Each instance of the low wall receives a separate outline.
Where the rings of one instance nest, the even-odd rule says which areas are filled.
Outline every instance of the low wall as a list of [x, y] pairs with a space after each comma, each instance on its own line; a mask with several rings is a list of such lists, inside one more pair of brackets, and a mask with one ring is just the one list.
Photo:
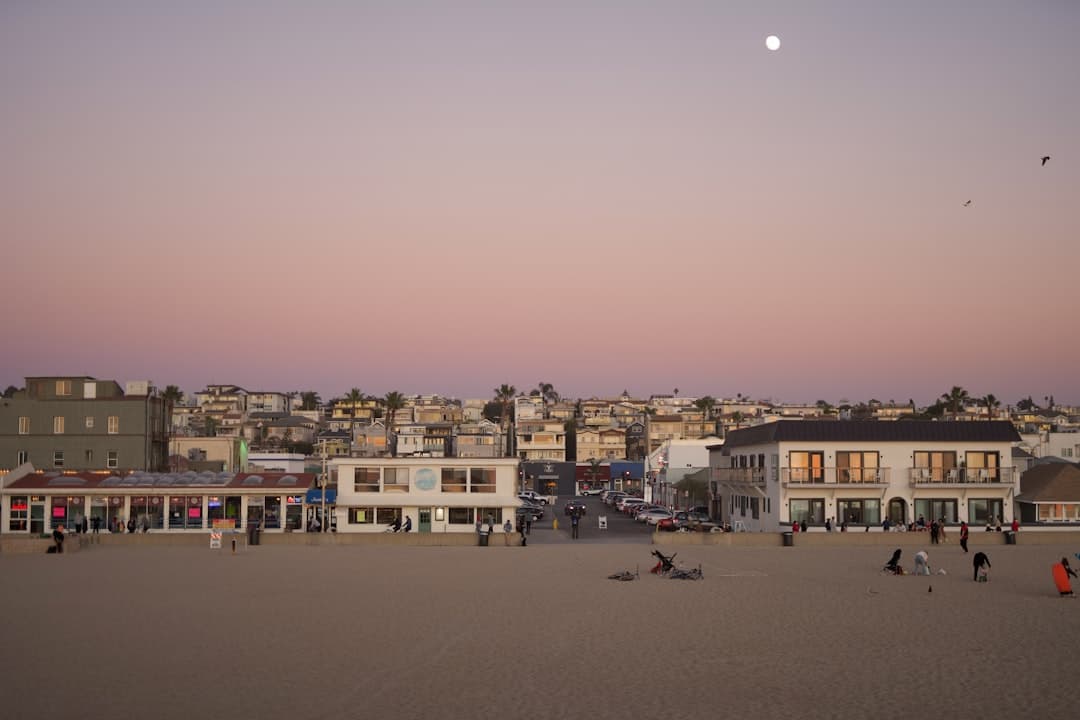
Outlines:
[[[912, 532], [890, 533], [876, 532], [792, 533], [793, 547], [837, 547], [868, 546], [924, 548], [930, 545], [930, 534], [926, 532]], [[700, 545], [742, 546], [753, 547], [783, 547], [783, 533], [687, 533], [657, 532], [652, 535], [652, 544], [673, 546]], [[1080, 530], [1043, 531], [1026, 533], [1022, 530], [1016, 534], [1016, 545], [1061, 545], [1076, 544], [1080, 549]], [[970, 549], [1006, 545], [1006, 533], [971, 532], [967, 543]], [[945, 544], [959, 545], [959, 532], [948, 532]]]
[[[25, 535], [0, 535], [0, 553], [9, 554], [46, 554], [48, 548], [55, 545], [51, 537], [33, 537]], [[91, 544], [89, 536], [71, 534], [66, 536], [64, 543], [64, 553], [77, 552]]]
[[[427, 546], [478, 546], [478, 536], [474, 533], [415, 533], [284, 533], [260, 533], [260, 544], [268, 546], [322, 546], [355, 545]], [[185, 532], [161, 532], [88, 535], [84, 537], [107, 546], [143, 547], [150, 546], [209, 546], [210, 530]], [[222, 531], [222, 547], [228, 547], [234, 538], [240, 546], [247, 544], [248, 536], [246, 532]], [[502, 546], [506, 543], [501, 531], [490, 537], [490, 545]], [[520, 545], [520, 535], [514, 532], [511, 536], [511, 545]], [[30, 538], [18, 538], [25, 541]]]

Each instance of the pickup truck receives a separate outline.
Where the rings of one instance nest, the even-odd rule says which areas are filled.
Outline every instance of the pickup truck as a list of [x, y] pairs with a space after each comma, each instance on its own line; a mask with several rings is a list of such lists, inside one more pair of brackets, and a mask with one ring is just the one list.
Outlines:
[[527, 500], [535, 503], [539, 503], [543, 505], [547, 505], [548, 501], [547, 497], [533, 491], [524, 491], [519, 493], [517, 497], [522, 500]]

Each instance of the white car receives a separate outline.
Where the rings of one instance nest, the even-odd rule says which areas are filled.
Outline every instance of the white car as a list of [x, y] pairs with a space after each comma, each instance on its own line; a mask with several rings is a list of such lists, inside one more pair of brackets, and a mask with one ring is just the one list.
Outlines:
[[637, 505], [642, 505], [646, 503], [642, 498], [625, 497], [617, 501], [616, 506], [620, 511], [629, 514], [632, 508]]
[[668, 518], [672, 518], [675, 515], [669, 510], [660, 508], [662, 509], [653, 509], [640, 514], [637, 519], [650, 525], [657, 525], [660, 520]]
[[581, 495], [584, 496], [600, 495], [605, 491], [599, 487], [595, 487], [593, 488], [585, 489], [581, 491]]
[[541, 504], [544, 505], [548, 505], [548, 498], [533, 491], [524, 491], [518, 494], [519, 499]]

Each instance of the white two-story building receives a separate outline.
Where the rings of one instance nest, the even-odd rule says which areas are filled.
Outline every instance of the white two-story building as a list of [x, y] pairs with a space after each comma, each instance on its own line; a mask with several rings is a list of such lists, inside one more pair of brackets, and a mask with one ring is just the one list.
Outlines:
[[787, 529], [793, 521], [806, 521], [809, 525], [840, 524], [878, 526], [887, 518], [894, 524], [909, 524], [922, 516], [928, 524], [932, 519], [983, 525], [995, 518], [1006, 524], [1012, 520], [1014, 499], [1019, 490], [1019, 477], [1012, 465], [1012, 445], [1020, 439], [1010, 421], [957, 422], [921, 421], [781, 421], [729, 432], [723, 445], [710, 446], [710, 486], [713, 502], [724, 520], [751, 530], [774, 531]]
[[397, 519], [411, 519], [413, 532], [474, 532], [476, 521], [486, 522], [490, 515], [497, 528], [506, 520], [515, 521], [514, 512], [519, 503], [517, 496], [518, 459], [512, 458], [449, 458], [417, 457], [399, 458], [380, 457], [376, 458], [341, 458], [331, 461], [338, 487], [336, 506], [338, 532], [382, 532]]

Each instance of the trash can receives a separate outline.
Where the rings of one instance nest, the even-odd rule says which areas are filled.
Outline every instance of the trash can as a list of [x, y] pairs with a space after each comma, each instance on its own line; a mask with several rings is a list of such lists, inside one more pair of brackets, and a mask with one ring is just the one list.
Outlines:
[[248, 544], [252, 546], [260, 544], [260, 533], [259, 524], [253, 523], [249, 526], [248, 533]]
[[1012, 530], [1004, 532], [1006, 545], [1016, 545], [1016, 535]]
[[793, 532], [787, 531], [782, 533], [783, 539], [783, 547], [793, 547]]
[[485, 547], [489, 545], [489, 537], [490, 533], [486, 531], [479, 532], [479, 546]]

